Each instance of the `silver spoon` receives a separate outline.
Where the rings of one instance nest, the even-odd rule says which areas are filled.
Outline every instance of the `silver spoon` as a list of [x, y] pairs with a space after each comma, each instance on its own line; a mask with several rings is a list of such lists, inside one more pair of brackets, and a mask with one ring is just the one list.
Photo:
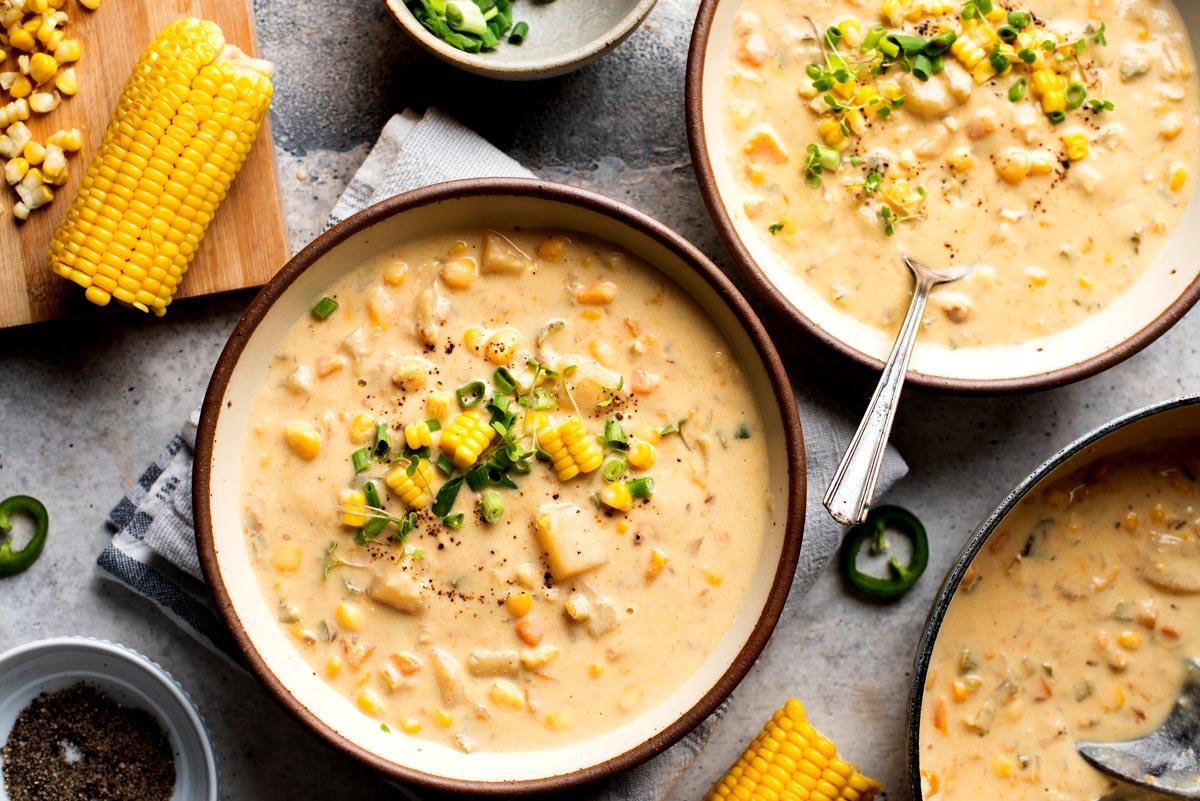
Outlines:
[[863, 522], [871, 505], [903, 384], [929, 294], [935, 286], [962, 278], [970, 268], [962, 267], [946, 270], [933, 270], [903, 255], [903, 262], [914, 275], [915, 285], [909, 309], [865, 415], [827, 490], [823, 503], [833, 518], [841, 524], [851, 525]]
[[1183, 688], [1165, 722], [1148, 736], [1139, 739], [1110, 743], [1078, 742], [1075, 747], [1081, 756], [1100, 771], [1158, 796], [1185, 801], [1200, 801], [1200, 659], [1190, 659], [1187, 663]]

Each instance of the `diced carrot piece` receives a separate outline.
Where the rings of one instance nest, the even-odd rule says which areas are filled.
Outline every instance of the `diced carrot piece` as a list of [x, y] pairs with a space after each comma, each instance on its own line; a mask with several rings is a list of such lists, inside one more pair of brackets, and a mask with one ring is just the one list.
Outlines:
[[524, 617], [517, 623], [516, 628], [517, 633], [523, 642], [532, 647], [539, 645], [543, 638], [544, 632], [542, 626], [529, 617]]
[[375, 649], [375, 645], [352, 633], [343, 640], [343, 649], [347, 662], [352, 669], [358, 670]]
[[316, 370], [318, 377], [324, 378], [344, 368], [345, 364], [344, 359], [340, 356], [321, 355], [316, 362]]
[[661, 379], [657, 374], [647, 372], [641, 368], [635, 368], [632, 372], [630, 378], [630, 389], [633, 393], [641, 395], [647, 395], [651, 393], [655, 390]]
[[414, 655], [403, 652], [390, 655], [390, 660], [398, 672], [405, 676], [411, 676], [417, 673], [420, 669], [422, 665], [421, 660]]
[[947, 708], [945, 698], [940, 695], [935, 705], [933, 722], [936, 729], [943, 733], [948, 733]]

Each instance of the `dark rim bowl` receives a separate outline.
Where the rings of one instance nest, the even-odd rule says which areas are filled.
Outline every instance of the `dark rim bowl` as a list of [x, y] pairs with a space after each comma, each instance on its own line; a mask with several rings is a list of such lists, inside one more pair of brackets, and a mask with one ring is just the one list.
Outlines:
[[[911, 384], [946, 393], [990, 395], [1027, 392], [1057, 387], [1085, 378], [1117, 364], [1143, 349], [1182, 318], [1200, 298], [1200, 264], [1194, 256], [1200, 243], [1200, 203], [1196, 199], [1199, 183], [1182, 220], [1157, 260], [1137, 283], [1106, 309], [1073, 328], [1052, 336], [1015, 345], [965, 349], [949, 356], [918, 343], [906, 380]], [[706, 82], [706, 67], [710, 54], [724, 66], [732, 15], [744, 0], [702, 0], [696, 18], [687, 62], [685, 99], [689, 146], [701, 194], [721, 238], [755, 290], [766, 297], [783, 318], [800, 327], [837, 352], [873, 370], [880, 371], [893, 341], [881, 334], [862, 334], [868, 328], [845, 315], [809, 304], [802, 307], [789, 299], [751, 252], [762, 245], [748, 245], [722, 199], [722, 186], [731, 191], [724, 158], [710, 155], [709, 147], [720, 148], [724, 133], [706, 130], [705, 96], [720, 97], [722, 72]], [[1191, 34], [1195, 51], [1200, 52], [1200, 3], [1177, 3]], [[847, 338], [855, 338], [861, 344], [850, 344]]]
[[[194, 513], [201, 564], [219, 612], [253, 672], [292, 716], [331, 746], [390, 778], [441, 790], [491, 795], [558, 790], [606, 777], [640, 763], [666, 749], [707, 717], [743, 678], [766, 643], [784, 605], [799, 554], [805, 509], [805, 459], [799, 417], [785, 369], [760, 322], [729, 280], [696, 248], [659, 222], [621, 203], [577, 188], [531, 179], [480, 179], [439, 184], [390, 198], [357, 214], [323, 234], [291, 260], [256, 297], [235, 328], [217, 364], [203, 406], [195, 450]], [[464, 755], [422, 740], [380, 733], [378, 722], [356, 711], [353, 704], [321, 682], [286, 638], [259, 590], [247, 557], [237, 500], [242, 443], [254, 395], [280, 338], [332, 280], [373, 254], [418, 235], [443, 230], [507, 225], [577, 229], [614, 242], [653, 264], [696, 301], [722, 331], [745, 370], [763, 414], [768, 445], [768, 480], [774, 509], [753, 583], [730, 629], [701, 668], [670, 697], [614, 731], [552, 751]]]
[[913, 801], [921, 800], [920, 753], [920, 727], [924, 686], [939, 630], [958, 587], [975, 557], [992, 534], [1025, 497], [1039, 486], [1069, 473], [1102, 456], [1185, 432], [1200, 434], [1200, 394], [1193, 394], [1153, 404], [1108, 422], [1066, 446], [1041, 465], [1004, 498], [969, 538], [944, 579], [931, 606], [916, 652], [906, 726], [906, 754], [909, 783]]

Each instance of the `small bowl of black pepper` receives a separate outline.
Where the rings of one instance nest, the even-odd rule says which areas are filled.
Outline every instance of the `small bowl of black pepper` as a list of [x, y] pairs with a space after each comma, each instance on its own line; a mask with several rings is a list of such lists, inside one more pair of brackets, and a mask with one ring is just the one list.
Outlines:
[[112, 643], [83, 637], [64, 637], [29, 643], [0, 655], [0, 801], [216, 801], [217, 779], [214, 755], [204, 723], [185, 692], [164, 669], [135, 651]]

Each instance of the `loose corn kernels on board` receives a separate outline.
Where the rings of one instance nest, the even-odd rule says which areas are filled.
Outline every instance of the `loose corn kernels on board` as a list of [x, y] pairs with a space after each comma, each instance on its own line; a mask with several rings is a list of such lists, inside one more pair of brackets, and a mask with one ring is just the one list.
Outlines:
[[808, 723], [803, 705], [793, 698], [781, 709], [777, 710], [737, 762], [707, 794], [704, 801], [723, 801], [735, 799], [742, 801], [869, 801], [883, 788], [880, 783], [859, 773], [856, 767], [838, 758], [836, 746]]
[[143, 53], [128, 80], [100, 146], [51, 245], [47, 260], [52, 271], [85, 287], [88, 300], [102, 306], [112, 300], [163, 316], [217, 209], [246, 158], [265, 116], [273, 93], [271, 64], [248, 56], [226, 42], [220, 28], [212, 22], [187, 17], [169, 24]]

